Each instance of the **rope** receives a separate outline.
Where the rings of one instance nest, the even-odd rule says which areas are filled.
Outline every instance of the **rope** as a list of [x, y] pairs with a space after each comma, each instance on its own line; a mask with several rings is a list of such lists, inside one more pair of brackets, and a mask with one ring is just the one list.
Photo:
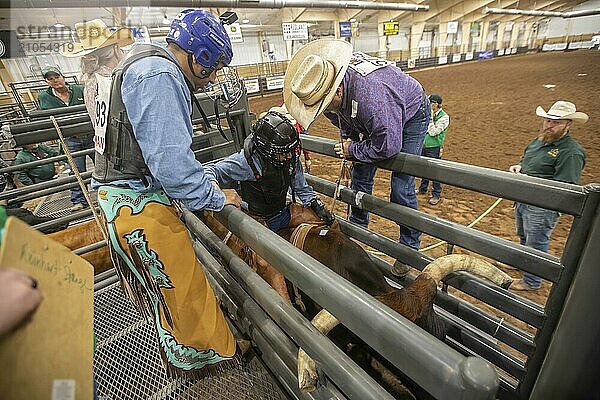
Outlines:
[[[493, 210], [503, 199], [504, 198], [497, 198], [495, 202], [485, 211], [478, 217], [468, 225], [466, 226], [470, 228], [471, 228], [479, 222]], [[440, 246], [448, 242], [445, 241], [441, 241], [439, 242], [421, 249], [419, 250], [422, 251], [427, 251]]]
[[78, 169], [76, 165], [69, 149], [65, 142], [64, 137], [60, 128], [54, 116], [50, 116], [50, 120], [51, 120], [59, 137], [62, 146], [71, 168], [75, 175], [78, 183], [89, 205], [94, 217], [97, 224], [103, 236], [107, 243], [109, 243], [108, 236], [106, 229], [99, 216], [94, 206], [89, 193], [86, 186], [81, 177]]

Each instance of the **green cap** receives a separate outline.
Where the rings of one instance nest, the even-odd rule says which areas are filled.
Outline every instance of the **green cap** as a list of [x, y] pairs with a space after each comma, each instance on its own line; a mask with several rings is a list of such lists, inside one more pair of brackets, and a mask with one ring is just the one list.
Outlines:
[[43, 68], [41, 72], [43, 77], [46, 78], [46, 75], [49, 73], [54, 73], [60, 75], [58, 76], [62, 76], [62, 74], [58, 67], [54, 66], [47, 66]]

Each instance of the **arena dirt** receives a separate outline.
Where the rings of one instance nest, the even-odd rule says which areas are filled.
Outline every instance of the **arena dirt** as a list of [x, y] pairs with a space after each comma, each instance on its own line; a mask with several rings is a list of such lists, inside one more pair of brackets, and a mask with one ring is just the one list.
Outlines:
[[[537, 135], [541, 126], [541, 119], [535, 115], [535, 109], [539, 104], [547, 110], [555, 100], [563, 99], [574, 102], [579, 110], [588, 113], [590, 119], [586, 125], [575, 124], [571, 134], [585, 148], [587, 159], [580, 184], [600, 182], [600, 113], [595, 107], [595, 88], [600, 87], [600, 52], [580, 50], [574, 52], [544, 53], [514, 56], [415, 72], [411, 74], [422, 83], [427, 93], [438, 93], [444, 97], [444, 107], [451, 119], [443, 154], [443, 159], [506, 171], [509, 166], [518, 162], [526, 145]], [[444, 185], [441, 202], [435, 206], [428, 205], [428, 197], [419, 196], [419, 210], [467, 226], [493, 204], [496, 199], [482, 194]], [[518, 241], [515, 231], [512, 202], [504, 199], [492, 212], [478, 223], [475, 228], [512, 241]], [[339, 170], [339, 160], [314, 154], [312, 174], [334, 181]], [[550, 252], [558, 257], [562, 253], [572, 221], [571, 216], [562, 216], [552, 237]], [[370, 228], [394, 240], [398, 239], [398, 229], [395, 224], [373, 215]], [[279, 94], [249, 100], [251, 111], [257, 114], [281, 102], [283, 97]], [[324, 118], [320, 118], [311, 128], [310, 134], [338, 139], [337, 130]], [[388, 198], [390, 173], [379, 169], [376, 178], [374, 193], [381, 198]], [[544, 305], [551, 286], [546, 281], [537, 293], [522, 293], [523, 296]], [[436, 243], [438, 239], [423, 234], [421, 248]], [[445, 254], [445, 245], [426, 252], [434, 258]], [[500, 266], [510, 275], [517, 278], [522, 276], [518, 270]], [[533, 332], [532, 328], [507, 316], [510, 321], [523, 329]], [[345, 208], [338, 204], [336, 213], [345, 215]], [[498, 310], [487, 308], [494, 315], [503, 315]], [[549, 89], [543, 85], [556, 85]]]

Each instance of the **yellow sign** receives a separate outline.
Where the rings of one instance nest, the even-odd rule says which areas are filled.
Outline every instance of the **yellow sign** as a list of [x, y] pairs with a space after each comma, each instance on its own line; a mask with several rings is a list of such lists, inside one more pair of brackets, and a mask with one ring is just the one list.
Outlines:
[[20, 400], [43, 399], [64, 399], [75, 400], [92, 398], [93, 318], [93, 267], [89, 263], [49, 237], [33, 229], [12, 216], [6, 223], [0, 255], [0, 268], [11, 267], [24, 271], [37, 281], [37, 290], [41, 291], [44, 299], [28, 324], [0, 339], [0, 397], [4, 399]]
[[397, 35], [399, 32], [399, 23], [396, 21], [390, 21], [388, 22], [383, 22], [383, 34], [386, 36], [393, 35]]

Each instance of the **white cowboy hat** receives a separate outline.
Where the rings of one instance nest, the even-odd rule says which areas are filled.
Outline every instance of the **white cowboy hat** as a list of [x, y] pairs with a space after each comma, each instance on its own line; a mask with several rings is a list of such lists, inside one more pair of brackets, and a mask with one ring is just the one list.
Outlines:
[[75, 24], [75, 29], [80, 42], [73, 42], [73, 46], [72, 50], [61, 51], [61, 55], [68, 57], [80, 57], [88, 54], [98, 49], [107, 47], [116, 44], [121, 46], [125, 46], [135, 43], [130, 28], [121, 28], [111, 32], [109, 27], [100, 19], [95, 19], [90, 21], [78, 23]]
[[352, 45], [344, 40], [334, 39], [320, 39], [308, 43], [299, 49], [289, 62], [285, 76], [283, 92], [284, 101], [291, 115], [306, 129], [322, 113], [332, 100], [344, 76], [352, 55]]
[[572, 121], [584, 123], [588, 121], [589, 118], [588, 115], [582, 112], [577, 112], [574, 104], [570, 102], [566, 101], [556, 101], [547, 112], [539, 105], [536, 110], [536, 115], [541, 117], [555, 120], [564, 119], [572, 120]]

